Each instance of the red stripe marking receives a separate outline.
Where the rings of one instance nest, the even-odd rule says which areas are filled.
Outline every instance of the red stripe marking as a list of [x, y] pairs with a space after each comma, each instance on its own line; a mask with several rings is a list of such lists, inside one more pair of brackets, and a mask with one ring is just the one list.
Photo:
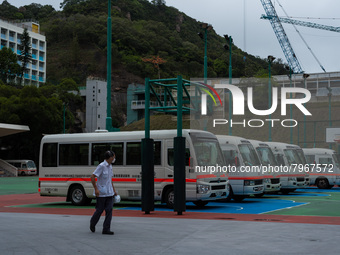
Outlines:
[[197, 179], [210, 178], [216, 178], [216, 175], [210, 174], [206, 174], [208, 175], [197, 175]]
[[250, 177], [244, 177], [240, 176], [242, 177], [230, 177], [227, 179], [232, 180], [256, 180], [263, 179], [263, 176], [257, 176], [259, 177], [254, 176]]
[[[39, 181], [58, 181], [63, 182], [61, 181], [68, 182], [66, 181], [79, 182], [83, 181], [87, 182], [91, 182], [91, 179], [89, 178], [39, 178]], [[115, 182], [137, 182], [137, 179], [135, 178], [112, 178], [112, 181]], [[168, 178], [155, 178], [154, 181], [157, 182], [170, 182], [168, 183], [174, 182], [174, 179]], [[194, 183], [198, 181], [195, 179], [186, 179], [186, 182], [189, 183]]]

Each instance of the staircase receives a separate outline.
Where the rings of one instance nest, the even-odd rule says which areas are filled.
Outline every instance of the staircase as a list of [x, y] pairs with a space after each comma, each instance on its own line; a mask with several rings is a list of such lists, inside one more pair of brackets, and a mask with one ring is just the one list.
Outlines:
[[0, 159], [0, 177], [17, 177], [18, 175], [18, 169], [12, 165], [3, 160]]

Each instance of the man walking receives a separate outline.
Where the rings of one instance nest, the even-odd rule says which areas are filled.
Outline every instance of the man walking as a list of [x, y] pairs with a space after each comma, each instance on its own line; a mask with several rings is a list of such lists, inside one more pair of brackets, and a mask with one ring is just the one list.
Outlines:
[[[96, 169], [91, 176], [91, 182], [94, 188], [94, 194], [96, 197], [96, 210], [91, 218], [90, 223], [90, 230], [95, 233], [95, 227], [98, 222], [103, 211], [105, 210], [105, 221], [104, 219], [102, 234], [112, 235], [115, 233], [110, 230], [112, 217], [113, 203], [113, 196], [117, 195], [112, 181], [113, 173], [111, 164], [115, 162], [115, 156], [114, 152], [110, 151], [106, 151], [104, 155], [105, 160], [98, 165]], [[95, 181], [97, 177], [97, 182]]]

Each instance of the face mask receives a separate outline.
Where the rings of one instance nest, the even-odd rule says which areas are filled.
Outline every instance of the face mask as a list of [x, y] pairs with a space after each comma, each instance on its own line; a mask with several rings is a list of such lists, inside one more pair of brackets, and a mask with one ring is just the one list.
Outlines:
[[116, 160], [116, 158], [114, 158], [111, 164], [114, 164]]

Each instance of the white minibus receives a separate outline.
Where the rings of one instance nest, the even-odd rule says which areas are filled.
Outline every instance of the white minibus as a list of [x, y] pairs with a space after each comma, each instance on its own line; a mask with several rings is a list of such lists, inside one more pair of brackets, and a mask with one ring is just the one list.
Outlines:
[[250, 195], [262, 194], [264, 191], [263, 181], [263, 177], [260, 166], [260, 162], [256, 152], [254, 148], [250, 142], [246, 139], [241, 137], [232, 136], [216, 135], [219, 142], [224, 155], [227, 167], [229, 171], [229, 176], [230, 190], [228, 200], [233, 199], [239, 202]]
[[30, 160], [6, 160], [6, 161], [18, 169], [18, 175], [23, 175], [21, 176], [30, 175], [36, 175], [37, 173], [37, 169], [35, 164], [34, 161]]
[[[89, 203], [94, 197], [90, 177], [97, 165], [103, 161], [104, 152], [108, 150], [114, 151], [116, 155], [116, 160], [113, 166], [113, 180], [115, 188], [122, 199], [131, 200], [141, 200], [141, 141], [145, 136], [145, 131], [132, 131], [130, 132], [110, 132], [71, 134], [47, 135], [42, 138], [40, 150], [40, 161], [39, 182], [40, 196], [63, 196], [75, 205], [81, 205]], [[227, 174], [207, 172], [208, 166], [216, 166], [224, 163], [223, 155], [215, 135], [208, 132], [196, 130], [183, 130], [183, 135], [186, 139], [186, 199], [199, 206], [203, 206], [210, 201], [227, 198], [228, 192], [228, 181]], [[177, 135], [177, 130], [159, 130], [150, 132], [150, 138], [154, 139], [154, 181], [155, 185], [154, 192], [154, 199], [165, 202], [168, 207], [173, 207], [174, 199], [174, 144], [173, 140]], [[201, 166], [198, 170], [196, 166]]]
[[280, 180], [279, 173], [274, 171], [274, 168], [279, 165], [278, 164], [272, 151], [268, 144], [265, 143], [261, 141], [255, 140], [249, 140], [255, 149], [259, 157], [261, 163], [261, 167], [263, 175], [264, 181], [264, 193], [270, 193], [278, 191], [281, 189], [281, 184]]
[[[266, 142], [272, 150], [275, 156], [276, 160], [280, 167], [275, 170], [275, 171], [279, 172], [280, 182], [281, 180], [281, 191], [284, 195], [294, 191], [298, 188], [303, 188], [307, 186], [306, 177], [306, 173], [304, 161], [303, 162], [298, 153], [298, 146], [284, 143], [276, 142]], [[309, 179], [308, 182], [309, 185]]]
[[331, 188], [335, 185], [340, 185], [340, 165], [339, 167], [340, 159], [340, 155], [335, 152], [334, 150], [321, 148], [304, 148], [303, 151], [305, 155], [308, 165], [309, 163], [310, 185], [317, 185], [318, 188], [322, 189], [326, 189]]

